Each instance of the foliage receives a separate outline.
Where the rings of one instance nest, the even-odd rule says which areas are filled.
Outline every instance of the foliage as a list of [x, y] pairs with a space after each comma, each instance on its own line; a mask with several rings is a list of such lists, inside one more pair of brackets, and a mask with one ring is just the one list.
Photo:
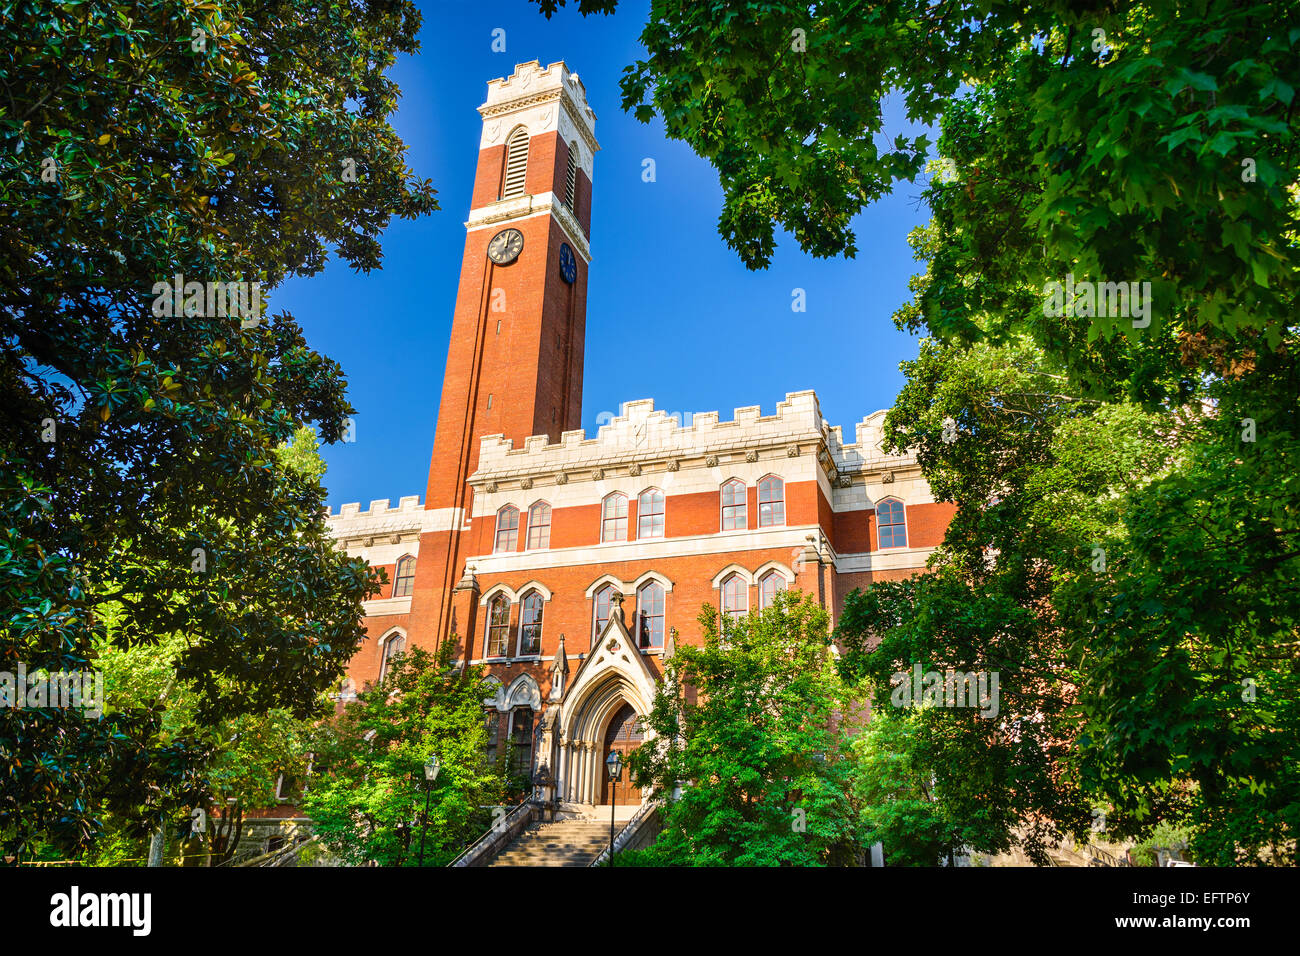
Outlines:
[[[458, 665], [453, 660], [455, 641], [445, 641], [434, 655], [418, 646], [398, 657], [382, 683], [366, 691], [320, 728], [311, 747], [315, 754], [312, 779], [303, 806], [323, 844], [346, 864], [416, 865], [421, 830], [425, 839], [425, 866], [444, 866], [495, 822], [489, 807], [500, 804], [506, 788], [501, 772], [487, 762], [483, 699], [493, 696], [483, 668]], [[421, 826], [425, 807], [424, 763], [436, 753], [442, 765], [431, 792], [426, 828]]]
[[706, 605], [700, 619], [705, 640], [702, 647], [679, 647], [666, 664], [666, 674], [645, 724], [654, 737], [629, 756], [629, 766], [645, 797], [664, 801], [664, 830], [645, 859], [659, 865], [820, 865], [850, 862], [857, 847], [855, 818], [848, 797], [848, 736], [844, 726], [844, 694], [830, 654], [827, 613], [810, 597], [782, 593], [770, 608], [731, 622]]
[[853, 798], [859, 808], [864, 844], [882, 843], [887, 866], [934, 866], [966, 844], [979, 839], [975, 825], [964, 829], [961, 820], [950, 817], [949, 806], [939, 791], [939, 784], [926, 768], [931, 762], [923, 758], [928, 736], [944, 730], [941, 721], [930, 726], [935, 715], [930, 708], [907, 711], [880, 711], [851, 745], [854, 759], [851, 781]]
[[[280, 708], [305, 718], [361, 640], [361, 602], [374, 586], [365, 563], [348, 559], [328, 541], [320, 484], [277, 461], [276, 449], [306, 422], [317, 422], [324, 441], [338, 440], [351, 413], [338, 365], [311, 350], [289, 314], [157, 316], [158, 286], [179, 274], [188, 282], [260, 282], [267, 296], [285, 277], [319, 272], [330, 248], [356, 269], [380, 265], [378, 235], [394, 214], [410, 218], [436, 209], [429, 183], [413, 179], [388, 119], [399, 91], [385, 75], [399, 52], [414, 52], [420, 17], [410, 2], [311, 5], [287, 0], [252, 7], [146, 0], [126, 8], [99, 0], [71, 3], [18, 0], [0, 18], [0, 202], [7, 226], [0, 238], [0, 541], [0, 670], [88, 670], [107, 639], [103, 609], [114, 603], [124, 610], [111, 642], [125, 648], [184, 634], [176, 675], [194, 689], [197, 722], [207, 726]], [[0, 713], [0, 837], [7, 853], [24, 854], [38, 838], [73, 853], [91, 844], [103, 812], [156, 819], [184, 805], [204, 756], [181, 742], [158, 747], [161, 716], [152, 706], [87, 721], [73, 711], [9, 710]]]

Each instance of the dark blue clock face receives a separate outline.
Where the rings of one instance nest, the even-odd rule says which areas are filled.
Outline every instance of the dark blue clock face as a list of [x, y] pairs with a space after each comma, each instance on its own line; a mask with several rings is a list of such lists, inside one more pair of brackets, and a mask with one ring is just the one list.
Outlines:
[[562, 243], [560, 247], [560, 273], [565, 282], [571, 284], [575, 281], [577, 273], [577, 267], [576, 258], [570, 247], [566, 243]]

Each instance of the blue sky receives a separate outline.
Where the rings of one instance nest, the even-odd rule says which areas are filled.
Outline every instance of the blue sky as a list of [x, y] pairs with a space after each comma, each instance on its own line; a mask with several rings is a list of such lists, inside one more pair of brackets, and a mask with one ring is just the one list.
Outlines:
[[[894, 329], [890, 316], [909, 296], [906, 282], [917, 269], [905, 236], [929, 217], [918, 199], [923, 184], [904, 183], [856, 219], [857, 258], [818, 260], [802, 253], [789, 235], [778, 236], [778, 249], [769, 270], [748, 272], [716, 233], [722, 197], [714, 169], [682, 144], [665, 139], [662, 123], [640, 124], [619, 108], [618, 77], [644, 52], [638, 41], [649, 3], [623, 3], [615, 17], [583, 17], [566, 8], [548, 22], [525, 0], [490, 4], [425, 3], [421, 54], [400, 59], [392, 71], [404, 94], [393, 125], [409, 147], [408, 164], [435, 185], [442, 210], [415, 222], [394, 221], [383, 236], [384, 268], [365, 276], [334, 260], [317, 276], [287, 282], [268, 301], [296, 315], [313, 347], [340, 362], [348, 378], [350, 402], [357, 408], [355, 442], [324, 447], [330, 506], [424, 493], [453, 311], [481, 123], [476, 108], [485, 100], [487, 80], [510, 74], [516, 62], [564, 60], [581, 77], [597, 117], [592, 229], [582, 425], [594, 436], [598, 415], [617, 412], [624, 401], [653, 397], [657, 408], [686, 413], [717, 410], [725, 421], [736, 407], [758, 405], [769, 415], [787, 392], [813, 388], [819, 394], [823, 415], [852, 441], [852, 425], [870, 412], [890, 406], [903, 382], [898, 363], [917, 354], [917, 340]], [[901, 109], [887, 110], [889, 137], [905, 129]], [[791, 312], [792, 289], [806, 289], [807, 312]], [[641, 181], [643, 158], [656, 162], [657, 182]], [[506, 52], [490, 50], [494, 28], [506, 30]], [[636, 354], [628, 342], [652, 343]]]

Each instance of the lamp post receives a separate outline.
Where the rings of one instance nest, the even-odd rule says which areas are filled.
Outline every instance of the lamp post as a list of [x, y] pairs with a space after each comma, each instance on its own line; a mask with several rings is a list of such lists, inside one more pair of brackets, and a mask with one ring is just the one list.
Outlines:
[[621, 754], [612, 747], [605, 761], [611, 783], [611, 816], [609, 865], [613, 867], [614, 851], [614, 837], [617, 782], [621, 776], [621, 772], [623, 765]]
[[425, 834], [427, 830], [427, 817], [432, 789], [440, 769], [440, 762], [438, 757], [435, 753], [424, 765], [426, 800], [422, 824], [418, 866], [423, 867], [425, 839]]

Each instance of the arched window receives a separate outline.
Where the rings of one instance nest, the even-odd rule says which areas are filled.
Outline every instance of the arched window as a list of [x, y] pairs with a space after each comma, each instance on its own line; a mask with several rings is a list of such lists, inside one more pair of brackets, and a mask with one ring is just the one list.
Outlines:
[[593, 631], [593, 643], [603, 631], [610, 617], [612, 604], [612, 596], [615, 589], [613, 585], [606, 585], [596, 592], [594, 602]]
[[628, 511], [628, 500], [626, 496], [619, 493], [609, 495], [605, 498], [602, 507], [602, 526], [601, 541], [627, 541]]
[[760, 609], [766, 609], [771, 606], [777, 593], [786, 589], [787, 583], [783, 575], [773, 569], [761, 578], [759, 583]]
[[526, 127], [518, 126], [509, 135], [506, 142], [506, 154], [505, 173], [501, 198], [506, 199], [523, 195], [525, 191], [529, 144], [529, 134]]
[[502, 594], [498, 594], [491, 599], [488, 608], [488, 630], [485, 657], [506, 657], [508, 652], [508, 639], [510, 608], [509, 598]]
[[722, 530], [747, 529], [746, 498], [746, 486], [740, 479], [732, 479], [724, 484], [722, 488]]
[[500, 728], [500, 714], [496, 708], [487, 708], [485, 714], [486, 742], [485, 746], [487, 761], [492, 764], [496, 763]]
[[412, 595], [415, 570], [415, 560], [413, 556], [407, 555], [399, 559], [396, 565], [392, 596], [397, 598]]
[[518, 540], [519, 514], [518, 509], [511, 505], [507, 505], [498, 511], [494, 547], [494, 552], [508, 552], [517, 550]]
[[542, 549], [549, 548], [551, 517], [551, 507], [545, 502], [537, 502], [530, 507], [528, 513], [528, 524], [527, 549]]
[[907, 545], [904, 506], [902, 502], [895, 498], [888, 498], [876, 503], [879, 548], [902, 547]]
[[781, 526], [785, 524], [784, 496], [784, 487], [783, 480], [776, 476], [767, 476], [760, 480], [758, 486], [759, 528]]
[[532, 763], [533, 711], [530, 707], [520, 707], [511, 711], [509, 737], [511, 748], [511, 764], [509, 770], [515, 774], [531, 776]]
[[536, 591], [530, 591], [524, 598], [521, 605], [520, 628], [518, 647], [518, 656], [530, 656], [540, 654], [544, 604], [543, 596]]
[[652, 581], [642, 586], [637, 593], [637, 632], [639, 646], [643, 648], [662, 648], [664, 643], [665, 597], [664, 588], [658, 582]]
[[638, 501], [638, 539], [651, 538], [660, 538], [664, 536], [664, 524], [665, 498], [663, 492], [657, 489], [648, 489], [640, 494]]
[[575, 199], [576, 187], [576, 172], [578, 156], [578, 146], [576, 140], [568, 143], [565, 188], [565, 202], [569, 209], [576, 213]]
[[748, 612], [748, 586], [744, 578], [737, 574], [733, 574], [722, 582], [722, 609], [724, 614], [736, 621]]
[[381, 684], [389, 674], [390, 668], [396, 658], [404, 652], [405, 636], [399, 632], [395, 632], [384, 640], [382, 647], [379, 680]]

